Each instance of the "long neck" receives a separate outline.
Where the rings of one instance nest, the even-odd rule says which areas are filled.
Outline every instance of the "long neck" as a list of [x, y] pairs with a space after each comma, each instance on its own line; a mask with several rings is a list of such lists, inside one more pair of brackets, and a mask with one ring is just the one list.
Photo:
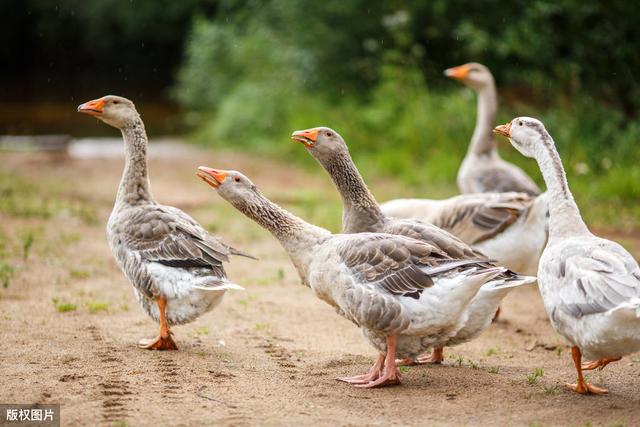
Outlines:
[[150, 191], [150, 186], [148, 177], [147, 160], [147, 137], [143, 123], [139, 116], [134, 122], [121, 129], [124, 141], [125, 149], [125, 166], [116, 198], [116, 203], [125, 203], [130, 205], [134, 205], [153, 201]]
[[565, 172], [559, 155], [551, 138], [546, 131], [541, 131], [542, 143], [538, 144], [538, 151], [535, 155], [547, 187], [549, 211], [550, 215], [549, 224], [549, 237], [550, 241], [563, 238], [591, 234], [581, 216], [579, 209], [569, 188]]
[[340, 193], [343, 203], [343, 232], [348, 233], [371, 232], [381, 231], [386, 219], [374, 197], [369, 190], [348, 152], [347, 151], [337, 153], [328, 160], [320, 162], [329, 174]]
[[469, 148], [468, 152], [477, 155], [497, 155], [495, 141], [492, 132], [496, 118], [497, 102], [497, 96], [494, 82], [491, 81], [478, 90], [477, 111], [476, 124]]
[[237, 203], [232, 202], [236, 208], [273, 234], [279, 241], [292, 258], [294, 258], [302, 253], [312, 251], [326, 237], [330, 235], [329, 231], [308, 223], [269, 200], [257, 191], [251, 200]]

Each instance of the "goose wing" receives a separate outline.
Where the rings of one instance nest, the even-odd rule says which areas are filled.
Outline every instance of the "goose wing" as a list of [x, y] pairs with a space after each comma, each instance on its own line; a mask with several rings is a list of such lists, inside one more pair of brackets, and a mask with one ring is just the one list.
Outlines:
[[237, 252], [211, 235], [194, 220], [186, 214], [178, 209], [161, 205], [138, 206], [127, 214], [126, 219], [117, 224], [117, 235], [120, 242], [134, 257], [125, 257], [124, 268], [138, 289], [151, 298], [157, 290], [156, 280], [162, 278], [145, 268], [136, 267], [134, 259], [141, 261], [144, 266], [154, 262], [170, 268], [182, 269], [189, 272], [198, 279], [199, 286], [206, 287], [208, 282], [214, 287], [227, 279], [222, 263], [229, 260], [229, 255]]
[[481, 263], [488, 261], [481, 259], [454, 259], [437, 247], [421, 241], [401, 236], [386, 234], [363, 233], [351, 236], [340, 244], [338, 251], [342, 261], [352, 272], [357, 278], [360, 283], [369, 284], [390, 294], [407, 296], [417, 299], [424, 290], [433, 286], [435, 279], [438, 275], [457, 270], [482, 267]]
[[473, 249], [466, 243], [449, 232], [432, 224], [413, 219], [398, 219], [390, 218], [385, 227], [385, 232], [391, 234], [404, 236], [430, 243], [441, 250], [449, 256], [453, 258], [472, 258], [476, 259], [485, 257], [478, 251]]
[[462, 196], [452, 199], [452, 203], [442, 209], [437, 217], [433, 218], [432, 223], [437, 226], [457, 236], [465, 242], [471, 245], [477, 244], [493, 237], [504, 231], [521, 217], [527, 214], [536, 198], [523, 193], [495, 193], [470, 196]]
[[617, 243], [602, 239], [596, 239], [600, 242], [596, 245], [588, 241], [578, 245], [566, 245], [559, 253], [549, 271], [561, 285], [557, 290], [556, 298], [557, 303], [552, 314], [553, 318], [557, 309], [561, 310], [577, 318], [587, 315], [606, 312], [634, 299], [640, 299], [640, 269], [637, 263], [629, 253]]

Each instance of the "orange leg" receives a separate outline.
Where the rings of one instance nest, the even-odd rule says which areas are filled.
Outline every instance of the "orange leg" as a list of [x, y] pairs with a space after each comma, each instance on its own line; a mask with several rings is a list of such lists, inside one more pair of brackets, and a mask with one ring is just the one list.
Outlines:
[[605, 358], [590, 362], [588, 362], [582, 365], [582, 370], [592, 370], [598, 368], [601, 370], [609, 364], [609, 363], [621, 360], [621, 356], [617, 358]]
[[138, 346], [141, 348], [152, 350], [177, 350], [178, 348], [171, 336], [171, 332], [166, 317], [166, 298], [162, 296], [155, 301], [158, 307], [159, 313], [160, 333], [158, 337], [154, 339], [143, 339], [139, 341]]
[[583, 377], [582, 370], [581, 359], [582, 357], [580, 349], [575, 345], [572, 349], [572, 356], [578, 375], [578, 380], [577, 384], [566, 384], [567, 387], [576, 392], [582, 394], [586, 394], [590, 393], [595, 394], [603, 394], [608, 393], [608, 389], [601, 388], [585, 382]]
[[371, 388], [388, 385], [395, 385], [400, 384], [401, 376], [396, 363], [396, 348], [397, 340], [396, 336], [391, 336], [386, 338], [387, 344], [387, 351], [384, 364], [384, 368], [379, 378], [374, 381], [363, 384], [357, 384], [356, 387], [363, 388]]
[[492, 322], [493, 322], [497, 321], [500, 315], [501, 311], [501, 307], [498, 307], [496, 311], [492, 320]]

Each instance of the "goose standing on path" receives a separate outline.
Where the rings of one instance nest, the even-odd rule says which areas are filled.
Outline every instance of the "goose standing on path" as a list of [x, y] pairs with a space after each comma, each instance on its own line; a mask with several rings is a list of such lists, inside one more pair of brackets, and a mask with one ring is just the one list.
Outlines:
[[470, 63], [445, 70], [445, 75], [458, 80], [476, 91], [478, 98], [476, 125], [467, 153], [458, 171], [457, 182], [461, 194], [493, 192], [523, 192], [534, 196], [540, 194], [540, 190], [533, 180], [520, 168], [504, 160], [499, 156], [492, 130], [495, 125], [497, 105], [497, 96], [494, 78], [487, 67], [478, 63]]
[[396, 363], [396, 356], [415, 358], [438, 340], [455, 334], [466, 319], [466, 308], [482, 286], [501, 285], [505, 279], [489, 281], [505, 273], [507, 269], [488, 265], [484, 259], [454, 259], [430, 243], [402, 236], [381, 233], [333, 234], [324, 229], [305, 222], [267, 199], [248, 178], [236, 171], [226, 171], [200, 167], [197, 175], [234, 207], [272, 233], [279, 241], [290, 257], [304, 284], [310, 287], [318, 297], [335, 308], [338, 313], [359, 326], [368, 342], [381, 353], [368, 374], [339, 379], [360, 387], [374, 387], [400, 383], [400, 375]]
[[[552, 325], [572, 346], [572, 356], [578, 376], [577, 384], [566, 384], [574, 391], [584, 394], [588, 393], [601, 394], [608, 390], [584, 382], [582, 371], [603, 367], [621, 357], [640, 350], [640, 268], [634, 258], [620, 244], [593, 235], [584, 223], [577, 205], [569, 188], [562, 162], [553, 140], [541, 122], [527, 117], [519, 117], [506, 124], [495, 128], [496, 132], [508, 137], [510, 142], [520, 153], [537, 161], [548, 189], [550, 200], [549, 240], [540, 260], [538, 275], [539, 286], [546, 310]], [[583, 354], [594, 361], [581, 365]]]
[[220, 303], [226, 290], [243, 288], [228, 281], [222, 263], [229, 260], [229, 255], [243, 255], [211, 235], [192, 218], [177, 208], [158, 204], [151, 195], [147, 167], [147, 138], [144, 125], [133, 103], [125, 98], [110, 95], [79, 105], [78, 111], [95, 117], [122, 131], [125, 149], [125, 166], [116, 197], [115, 204], [107, 225], [107, 236], [111, 250], [118, 264], [133, 287], [136, 298], [146, 313], [161, 324], [158, 338], [141, 340], [139, 346], [146, 349], [177, 350], [169, 326], [191, 322]]
[[[343, 200], [343, 211], [342, 232], [347, 233], [377, 232], [404, 236], [412, 238], [434, 245], [451, 257], [461, 259], [471, 259], [486, 258], [483, 254], [475, 250], [453, 235], [431, 224], [413, 219], [405, 219], [389, 218], [384, 215], [360, 174], [351, 157], [344, 139], [335, 131], [325, 126], [305, 130], [297, 131], [292, 134], [292, 139], [303, 144], [311, 155], [320, 163], [330, 176], [337, 188]], [[414, 361], [403, 361], [407, 363], [441, 363], [443, 359], [442, 346], [460, 344], [476, 337], [489, 325], [502, 299], [516, 286], [533, 282], [535, 278], [523, 277], [509, 271], [502, 275], [509, 285], [499, 288], [483, 289], [469, 306], [469, 315], [468, 320], [455, 336], [434, 344], [434, 350], [430, 358], [420, 358]]]

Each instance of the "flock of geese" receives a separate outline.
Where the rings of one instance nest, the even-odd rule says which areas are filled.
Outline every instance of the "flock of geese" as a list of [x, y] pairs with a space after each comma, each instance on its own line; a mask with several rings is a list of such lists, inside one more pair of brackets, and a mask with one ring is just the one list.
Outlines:
[[[579, 393], [605, 394], [608, 390], [585, 382], [582, 371], [602, 367], [640, 349], [640, 269], [634, 258], [619, 244], [593, 235], [586, 226], [570, 190], [554, 141], [540, 121], [522, 116], [494, 129], [497, 105], [495, 84], [488, 68], [472, 62], [444, 72], [478, 92], [478, 117], [471, 143], [456, 179], [462, 194], [446, 200], [398, 199], [379, 205], [356, 168], [343, 137], [325, 126], [294, 132], [290, 138], [301, 143], [329, 174], [343, 200], [342, 233], [334, 234], [301, 219], [271, 201], [241, 172], [199, 167], [196, 174], [239, 211], [269, 231], [284, 247], [304, 284], [339, 313], [360, 328], [365, 338], [380, 354], [368, 373], [339, 379], [358, 387], [368, 388], [401, 383], [400, 364], [442, 363], [444, 349], [476, 338], [491, 323], [503, 298], [513, 289], [537, 281], [552, 327], [570, 343], [578, 380], [567, 386]], [[78, 111], [93, 116], [122, 131], [125, 150], [125, 167], [107, 227], [108, 241], [116, 261], [131, 284], [142, 308], [161, 326], [158, 337], [139, 341], [140, 348], [163, 350], [177, 350], [169, 326], [187, 323], [217, 306], [227, 290], [244, 289], [227, 278], [223, 265], [232, 256], [250, 256], [218, 240], [182, 210], [157, 203], [150, 192], [147, 163], [147, 138], [143, 122], [130, 99], [110, 95], [79, 105]], [[522, 170], [500, 158], [492, 132], [504, 135], [520, 153], [537, 161], [548, 190], [544, 194]]]

